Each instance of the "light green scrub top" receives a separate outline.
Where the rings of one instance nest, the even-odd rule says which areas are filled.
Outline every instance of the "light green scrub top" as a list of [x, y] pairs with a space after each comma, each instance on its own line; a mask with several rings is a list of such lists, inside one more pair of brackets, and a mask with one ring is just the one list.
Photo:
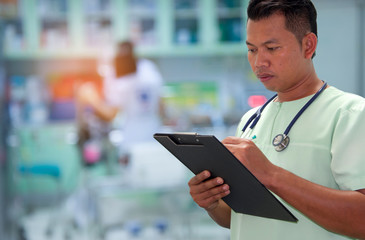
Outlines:
[[[276, 152], [272, 144], [273, 138], [278, 134], [283, 133], [293, 118], [312, 96], [289, 102], [272, 102], [265, 108], [261, 117], [253, 131], [248, 136], [251, 140], [254, 135], [254, 142], [271, 162], [307, 180], [333, 189], [350, 190], [365, 189], [365, 99], [359, 96], [343, 92], [333, 87], [329, 87], [309, 106], [296, 122], [289, 132], [290, 140], [288, 148], [281, 152]], [[316, 224], [279, 198], [290, 211], [298, 218], [298, 222], [294, 223], [236, 213], [232, 210], [231, 219], [231, 240], [309, 240], [327, 240], [350, 239], [343, 236], [329, 232]], [[243, 127], [248, 119], [257, 109], [253, 109], [243, 116], [237, 130], [236, 136], [241, 136]]]

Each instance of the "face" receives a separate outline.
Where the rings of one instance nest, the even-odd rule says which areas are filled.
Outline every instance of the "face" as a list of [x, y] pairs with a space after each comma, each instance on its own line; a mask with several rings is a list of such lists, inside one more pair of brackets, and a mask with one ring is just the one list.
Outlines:
[[308, 57], [300, 44], [294, 34], [289, 31], [285, 28], [285, 17], [279, 14], [275, 14], [267, 18], [257, 21], [248, 20], [247, 27], [247, 35], [248, 59], [252, 69], [258, 78], [264, 85], [269, 90], [281, 93], [288, 91], [305, 79], [307, 73]]

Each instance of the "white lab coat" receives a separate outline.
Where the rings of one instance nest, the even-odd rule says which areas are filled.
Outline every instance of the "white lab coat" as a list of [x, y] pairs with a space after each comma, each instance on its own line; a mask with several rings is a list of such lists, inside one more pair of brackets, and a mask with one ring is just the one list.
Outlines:
[[123, 136], [122, 147], [125, 148], [129, 148], [134, 144], [149, 141], [153, 141], [153, 134], [159, 130], [161, 123], [159, 113], [159, 104], [162, 88], [163, 80], [156, 66], [152, 61], [146, 59], [142, 59], [137, 61], [137, 72], [122, 77], [116, 78], [114, 73], [109, 74], [111, 75], [105, 77], [104, 92], [106, 100], [108, 103], [120, 109], [120, 111], [114, 123], [114, 125], [122, 131]]

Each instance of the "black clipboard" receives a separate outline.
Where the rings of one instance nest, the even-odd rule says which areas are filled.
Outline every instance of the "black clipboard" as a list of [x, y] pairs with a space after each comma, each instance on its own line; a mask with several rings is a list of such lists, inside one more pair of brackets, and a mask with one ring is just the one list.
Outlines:
[[154, 138], [196, 175], [204, 170], [210, 170], [212, 177], [222, 177], [226, 183], [230, 186], [230, 194], [222, 199], [236, 212], [240, 213], [292, 222], [296, 222], [299, 220], [259, 181], [214, 135], [199, 135], [195, 133], [155, 133]]

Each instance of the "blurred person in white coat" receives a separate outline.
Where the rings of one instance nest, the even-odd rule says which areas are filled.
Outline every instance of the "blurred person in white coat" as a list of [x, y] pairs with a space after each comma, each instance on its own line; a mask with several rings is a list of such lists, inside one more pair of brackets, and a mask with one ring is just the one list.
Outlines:
[[163, 109], [161, 99], [161, 94], [163, 83], [163, 79], [157, 67], [152, 61], [145, 59], [136, 59], [134, 52], [134, 46], [132, 42], [128, 41], [123, 41], [118, 44], [111, 71], [106, 71], [104, 75], [103, 91], [104, 97], [100, 96], [95, 86], [90, 83], [86, 83], [78, 88], [78, 101], [81, 105], [90, 107], [95, 115], [101, 120], [105, 122], [113, 122], [113, 125], [121, 131], [121, 152], [126, 153], [135, 144], [153, 141], [153, 134], [158, 131], [162, 123]]

